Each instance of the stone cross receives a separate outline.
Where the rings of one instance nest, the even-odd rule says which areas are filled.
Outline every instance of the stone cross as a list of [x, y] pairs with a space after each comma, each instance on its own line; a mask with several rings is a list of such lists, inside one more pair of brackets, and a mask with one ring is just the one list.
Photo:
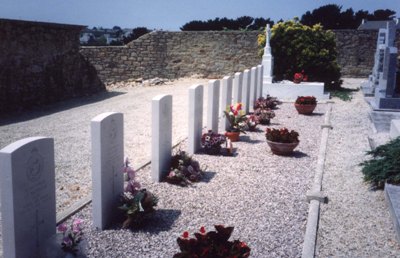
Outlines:
[[218, 131], [218, 122], [220, 93], [220, 81], [218, 80], [211, 80], [209, 81], [208, 92], [208, 109], [207, 114], [208, 112], [207, 121], [207, 126], [208, 130], [212, 130], [212, 131], [217, 133]]
[[170, 167], [171, 156], [172, 140], [172, 95], [158, 95], [152, 99], [152, 144], [151, 167], [151, 174], [153, 182], [159, 182], [166, 176], [169, 171]]
[[188, 119], [189, 123], [188, 130], [189, 128], [188, 137], [188, 154], [191, 155], [195, 154], [201, 147], [202, 126], [203, 114], [203, 85], [194, 85], [189, 88], [189, 115]]
[[271, 52], [270, 41], [271, 33], [270, 26], [271, 25], [267, 24], [266, 29], [266, 43], [264, 48], [264, 52], [262, 60], [263, 70], [263, 82], [266, 83], [272, 83], [273, 77], [273, 67], [274, 59]]
[[123, 172], [124, 156], [123, 113], [107, 112], [99, 115], [91, 120], [92, 171], [92, 200], [93, 206], [92, 210], [93, 216], [93, 225], [98, 229], [102, 230], [111, 225], [118, 210], [118, 201], [123, 191]]
[[0, 150], [0, 176], [1, 198], [2, 231], [3, 247], [3, 257], [15, 257], [19, 258], [32, 257], [40, 257], [45, 249], [44, 243], [56, 233], [56, 216], [55, 183], [54, 142], [52, 138], [38, 137], [30, 137], [18, 141], [11, 144]]

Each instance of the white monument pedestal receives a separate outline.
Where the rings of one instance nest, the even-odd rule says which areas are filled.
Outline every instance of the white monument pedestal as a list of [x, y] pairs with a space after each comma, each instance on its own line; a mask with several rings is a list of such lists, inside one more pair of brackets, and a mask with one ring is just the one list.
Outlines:
[[264, 97], [268, 95], [273, 96], [271, 97], [276, 97], [281, 100], [288, 101], [295, 101], [298, 96], [314, 96], [318, 100], [329, 100], [329, 94], [324, 94], [324, 83], [314, 82], [304, 82], [297, 84], [288, 82], [286, 83], [263, 83], [263, 95]]

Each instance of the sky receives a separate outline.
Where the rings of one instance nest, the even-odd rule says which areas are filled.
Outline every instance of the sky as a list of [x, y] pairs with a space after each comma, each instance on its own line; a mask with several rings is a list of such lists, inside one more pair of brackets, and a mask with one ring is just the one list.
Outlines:
[[107, 28], [111, 28], [116, 25], [125, 28], [146, 27], [150, 29], [176, 31], [187, 22], [194, 20], [206, 20], [218, 17], [236, 18], [242, 16], [270, 18], [276, 22], [280, 19], [287, 20], [295, 17], [299, 17], [306, 12], [328, 4], [336, 4], [342, 7], [342, 11], [352, 7], [355, 12], [362, 9], [372, 12], [378, 9], [390, 9], [396, 11], [396, 16], [400, 18], [400, 0], [343, 0], [339, 1], [311, 0], [0, 0], [0, 18], [59, 23], [74, 24]]

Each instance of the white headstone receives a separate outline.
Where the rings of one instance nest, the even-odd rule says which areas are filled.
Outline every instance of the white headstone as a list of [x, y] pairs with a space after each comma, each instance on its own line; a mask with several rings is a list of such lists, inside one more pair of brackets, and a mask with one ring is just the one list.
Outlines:
[[188, 130], [189, 128], [188, 141], [188, 154], [191, 155], [195, 154], [201, 147], [202, 126], [203, 114], [203, 85], [194, 85], [189, 88], [189, 115], [188, 119], [189, 123]]
[[244, 108], [245, 113], [248, 114], [250, 109], [249, 110], [250, 104], [249, 106], [250, 100], [250, 88], [251, 74], [249, 69], [245, 69], [243, 75], [242, 94], [242, 101]]
[[44, 249], [44, 244], [46, 240], [56, 233], [56, 217], [55, 184], [54, 143], [52, 138], [38, 137], [30, 137], [13, 143], [0, 150], [0, 171], [2, 227], [3, 251], [3, 257], [15, 257], [19, 258], [32, 257], [40, 257], [39, 253]]
[[272, 83], [273, 75], [273, 65], [274, 59], [271, 52], [270, 41], [271, 36], [271, 32], [269, 24], [267, 24], [266, 29], [266, 42], [264, 50], [263, 59], [262, 57], [263, 73], [263, 82], [266, 83]]
[[169, 171], [171, 158], [172, 138], [172, 95], [158, 95], [152, 99], [152, 145], [151, 168], [151, 174], [153, 182], [159, 182], [166, 176]]
[[91, 120], [92, 171], [92, 200], [93, 206], [92, 210], [93, 216], [93, 225], [97, 228], [103, 230], [111, 224], [117, 212], [119, 204], [118, 201], [123, 191], [123, 175], [122, 171], [124, 162], [124, 150], [123, 119], [123, 113], [108, 112], [99, 115]]
[[257, 68], [257, 73], [258, 77], [257, 82], [257, 98], [262, 97], [263, 80], [263, 67], [262, 65], [258, 65]]
[[249, 99], [250, 99], [249, 103], [250, 107], [250, 111], [251, 113], [254, 109], [254, 103], [257, 98], [257, 78], [258, 74], [257, 73], [257, 69], [256, 67], [252, 67], [251, 69], [251, 73], [250, 90], [250, 95]]
[[236, 72], [238, 73], [235, 73], [233, 81], [233, 103], [238, 103], [242, 102], [242, 86], [243, 74], [240, 72]]
[[232, 78], [229, 76], [225, 76], [222, 80], [222, 91], [221, 96], [222, 94], [221, 103], [221, 110], [222, 120], [220, 126], [220, 130], [221, 132], [225, 131], [230, 128], [229, 127], [229, 122], [227, 118], [225, 116], [223, 111], [224, 111], [231, 105], [232, 101]]
[[207, 122], [207, 126], [208, 130], [212, 130], [214, 132], [218, 132], [219, 107], [220, 89], [220, 81], [218, 80], [211, 80], [209, 81], [208, 92], [208, 109]]

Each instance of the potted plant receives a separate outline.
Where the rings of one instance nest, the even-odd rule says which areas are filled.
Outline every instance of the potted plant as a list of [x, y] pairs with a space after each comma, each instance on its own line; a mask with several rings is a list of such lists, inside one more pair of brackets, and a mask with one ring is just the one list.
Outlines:
[[308, 80], [308, 76], [304, 73], [304, 70], [301, 71], [303, 72], [297, 73], [294, 74], [293, 82], [297, 84], [298, 84], [304, 81], [304, 82]]
[[257, 126], [260, 122], [258, 116], [253, 114], [249, 115], [247, 115], [246, 118], [247, 118], [246, 123], [247, 129], [250, 131], [255, 131]]
[[267, 128], [266, 131], [266, 137], [267, 143], [271, 149], [272, 152], [277, 155], [288, 155], [292, 153], [299, 143], [299, 141], [298, 136], [299, 136], [298, 132], [297, 132], [293, 130], [289, 131], [287, 128], [275, 129]]
[[59, 224], [57, 227], [57, 233], [46, 240], [45, 246], [45, 250], [41, 253], [40, 257], [50, 258], [55, 257], [76, 258], [83, 257], [87, 257], [86, 252], [87, 242], [85, 238], [83, 238], [83, 232], [81, 224], [84, 222], [80, 219], [74, 219], [70, 225], [68, 225], [65, 223]]
[[209, 132], [203, 134], [201, 138], [201, 145], [205, 153], [212, 155], [216, 155], [220, 154], [221, 148], [221, 144], [222, 144], [226, 142], [226, 138], [224, 135], [216, 133], [211, 130], [207, 131]]
[[307, 115], [312, 114], [317, 104], [317, 101], [315, 97], [313, 96], [298, 96], [295, 102], [295, 107], [299, 114], [302, 114]]
[[185, 186], [192, 184], [192, 182], [199, 182], [203, 175], [203, 171], [202, 171], [198, 162], [192, 159], [186, 152], [180, 150], [171, 158], [171, 169], [169, 173], [166, 178], [166, 181], [170, 183]]
[[233, 142], [235, 142], [239, 140], [240, 131], [241, 132], [245, 133], [243, 129], [245, 128], [246, 115], [242, 109], [242, 105], [241, 103], [237, 103], [229, 106], [227, 108], [224, 112], [224, 113], [230, 124], [230, 126], [225, 135], [227, 137]]
[[269, 125], [270, 123], [270, 119], [274, 118], [275, 116], [275, 115], [274, 111], [269, 108], [264, 108], [266, 109], [260, 108], [254, 110], [254, 114], [257, 118], [260, 124], [265, 125]]
[[199, 232], [194, 234], [195, 238], [189, 238], [189, 234], [186, 230], [181, 237], [178, 237], [177, 241], [181, 252], [175, 254], [173, 258], [209, 257], [218, 258], [233, 257], [242, 258], [249, 257], [251, 249], [247, 245], [246, 243], [239, 240], [229, 241], [229, 239], [235, 227], [225, 227], [222, 225], [214, 225], [216, 231], [212, 231], [206, 232], [205, 228], [201, 227]]
[[154, 211], [154, 206], [156, 206], [158, 202], [158, 198], [153, 194], [145, 189], [141, 189], [140, 182], [136, 181], [135, 176], [136, 172], [129, 166], [129, 161], [127, 158], [124, 165], [124, 173], [126, 173], [128, 177], [128, 182], [123, 193], [122, 194], [120, 200], [121, 204], [118, 208], [126, 212], [126, 218], [123, 223], [122, 228], [127, 228], [135, 226], [139, 226], [143, 220], [146, 214], [150, 213]]
[[277, 105], [281, 103], [276, 97], [273, 97], [269, 95], [268, 94], [266, 98], [262, 97], [258, 98], [254, 103], [254, 110], [259, 109], [272, 109], [276, 108]]

